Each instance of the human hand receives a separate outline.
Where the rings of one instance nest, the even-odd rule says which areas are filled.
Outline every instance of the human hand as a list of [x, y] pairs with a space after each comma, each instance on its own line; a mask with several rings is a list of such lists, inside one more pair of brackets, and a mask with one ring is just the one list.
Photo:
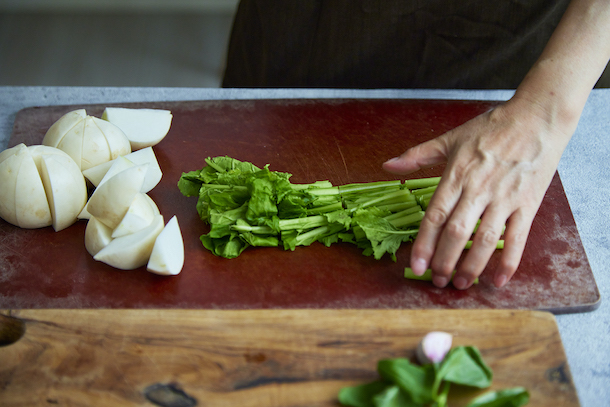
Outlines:
[[[410, 265], [416, 275], [421, 275], [429, 267], [433, 272], [433, 283], [441, 288], [447, 285], [454, 270], [453, 285], [459, 289], [467, 289], [484, 270], [506, 225], [504, 236], [505, 243], [498, 268], [495, 270], [494, 283], [498, 288], [504, 286], [514, 274], [520, 262], [532, 222], [555, 172], [560, 158], [575, 127], [576, 123], [565, 123], [562, 118], [531, 103], [515, 98], [436, 138], [409, 149], [400, 156], [384, 163], [383, 168], [392, 173], [407, 174], [429, 166], [447, 163], [442, 179], [428, 207], [412, 249]], [[482, 222], [473, 238], [473, 244], [462, 262], [458, 262], [479, 218]]]

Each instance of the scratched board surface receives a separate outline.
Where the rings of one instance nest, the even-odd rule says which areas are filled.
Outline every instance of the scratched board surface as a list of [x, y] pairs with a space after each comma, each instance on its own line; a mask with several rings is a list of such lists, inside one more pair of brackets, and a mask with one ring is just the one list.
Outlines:
[[[396, 179], [381, 169], [381, 163], [412, 146], [441, 134], [490, 109], [496, 102], [415, 100], [244, 100], [240, 101], [201, 101], [122, 104], [127, 107], [146, 107], [170, 109], [174, 116], [170, 133], [154, 149], [164, 174], [162, 182], [150, 193], [167, 221], [177, 214], [184, 238], [186, 258], [182, 273], [174, 278], [150, 274], [143, 268], [131, 271], [120, 271], [93, 260], [84, 247], [84, 220], [56, 234], [51, 228], [22, 230], [0, 220], [0, 308], [205, 308], [228, 309], [266, 308], [512, 308], [548, 310], [558, 313], [588, 311], [598, 307], [600, 297], [558, 174], [554, 178], [534, 222], [521, 265], [516, 275], [506, 287], [497, 290], [492, 283], [493, 269], [499, 263], [500, 250], [494, 254], [479, 284], [466, 291], [434, 288], [430, 283], [406, 280], [401, 276], [408, 263], [410, 245], [404, 244], [397, 254], [397, 263], [385, 258], [378, 261], [362, 255], [360, 249], [344, 243], [326, 247], [318, 243], [291, 252], [276, 248], [251, 248], [235, 259], [218, 258], [203, 249], [198, 237], [208, 230], [198, 218], [195, 207], [196, 199], [182, 196], [176, 186], [181, 173], [202, 168], [205, 157], [225, 155], [293, 174], [291, 180], [298, 184], [328, 179], [335, 184]], [[86, 107], [88, 114], [100, 117], [105, 105], [30, 107], [18, 113], [9, 146], [20, 143], [39, 144], [49, 126], [66, 112]], [[414, 173], [412, 178], [442, 175], [443, 166]]]

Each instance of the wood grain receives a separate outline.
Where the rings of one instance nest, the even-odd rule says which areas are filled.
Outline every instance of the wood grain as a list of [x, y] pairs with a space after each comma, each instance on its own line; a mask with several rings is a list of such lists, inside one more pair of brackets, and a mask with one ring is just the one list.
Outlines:
[[[26, 334], [14, 344], [0, 348], [0, 404], [7, 407], [45, 405], [94, 406], [204, 405], [209, 406], [335, 406], [339, 388], [376, 379], [376, 363], [380, 358], [412, 357], [419, 339], [430, 330], [446, 330], [454, 335], [454, 345], [476, 345], [494, 372], [494, 389], [525, 385], [531, 393], [530, 405], [540, 407], [578, 406], [578, 402], [554, 317], [548, 313], [528, 311], [488, 310], [85, 310], [15, 310], [10, 314], [26, 322]], [[478, 392], [466, 389], [454, 396], [451, 405], [456, 407], [464, 405]]]

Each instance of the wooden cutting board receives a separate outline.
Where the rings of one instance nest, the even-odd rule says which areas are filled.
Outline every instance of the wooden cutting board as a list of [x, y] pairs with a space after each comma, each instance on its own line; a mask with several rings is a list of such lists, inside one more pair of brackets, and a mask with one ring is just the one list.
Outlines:
[[[298, 184], [328, 179], [335, 184], [384, 180], [395, 177], [381, 170], [381, 163], [412, 146], [439, 135], [492, 108], [496, 102], [413, 100], [239, 100], [126, 104], [121, 106], [171, 109], [174, 116], [172, 127], [166, 138], [154, 148], [164, 174], [163, 180], [150, 194], [167, 220], [177, 214], [185, 240], [186, 260], [182, 273], [175, 277], [162, 277], [139, 270], [124, 272], [94, 261], [84, 248], [84, 221], [56, 234], [52, 229], [21, 230], [0, 220], [0, 308], [197, 308], [220, 309], [273, 308], [492, 308], [549, 310], [556, 313], [588, 311], [598, 307], [600, 296], [560, 180], [556, 174], [535, 220], [519, 271], [508, 286], [497, 290], [490, 281], [501, 252], [495, 253], [479, 284], [466, 291], [451, 288], [439, 289], [426, 282], [408, 281], [401, 276], [408, 263], [410, 245], [405, 244], [399, 251], [397, 264], [386, 258], [379, 261], [363, 256], [360, 250], [350, 244], [336, 244], [329, 248], [316, 244], [291, 252], [273, 248], [249, 249], [236, 259], [217, 258], [203, 249], [198, 237], [208, 229], [198, 218], [195, 207], [196, 199], [182, 196], [176, 186], [181, 173], [202, 168], [206, 157], [225, 155], [293, 174], [292, 181]], [[49, 126], [65, 113], [78, 108], [86, 108], [89, 114], [99, 116], [106, 105], [30, 107], [18, 112], [10, 144], [39, 144]], [[443, 166], [414, 173], [413, 178], [442, 175]]]
[[[365, 383], [377, 379], [376, 364], [379, 359], [400, 357], [413, 358], [415, 349], [422, 336], [432, 330], [442, 330], [454, 334], [454, 345], [476, 345], [495, 374], [491, 390], [522, 386], [527, 388], [531, 396], [529, 405], [539, 407], [579, 406], [578, 400], [554, 317], [549, 313], [525, 311], [490, 310], [171, 310], [15, 310], [11, 314], [26, 326], [21, 340], [0, 349], [0, 404], [6, 407], [39, 405], [186, 406], [200, 405], [211, 406], [337, 406], [337, 394], [342, 387]], [[482, 391], [462, 389], [453, 394], [449, 404], [454, 407], [462, 406]], [[0, 312], [0, 344], [3, 330], [11, 321]]]

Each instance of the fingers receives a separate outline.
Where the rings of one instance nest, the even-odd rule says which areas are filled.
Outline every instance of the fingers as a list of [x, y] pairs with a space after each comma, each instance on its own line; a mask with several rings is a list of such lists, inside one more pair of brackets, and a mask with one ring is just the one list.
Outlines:
[[498, 208], [487, 208], [481, 219], [481, 223], [473, 238], [473, 242], [472, 247], [468, 250], [464, 260], [457, 271], [453, 280], [453, 284], [456, 288], [461, 289], [469, 288], [484, 270], [497, 247], [497, 243], [501, 236], [503, 227], [506, 221], [506, 217], [503, 211]]
[[[430, 267], [433, 271], [433, 283], [439, 287], [446, 287], [451, 280], [456, 289], [468, 289], [482, 273], [496, 249], [497, 243], [501, 236], [506, 217], [501, 209], [487, 208], [481, 219], [481, 223], [473, 238], [473, 243], [452, 279], [452, 274], [464, 250], [465, 244], [475, 227], [477, 221], [457, 207], [446, 222], [441, 221], [445, 215], [439, 215], [440, 211], [430, 219], [421, 240], [417, 239], [412, 250], [411, 266], [416, 274]], [[525, 209], [520, 209], [511, 215], [504, 233], [504, 248], [494, 276], [494, 285], [498, 288], [503, 287], [514, 275], [521, 260], [529, 232], [535, 213], [530, 213]]]
[[500, 263], [495, 273], [494, 280], [494, 285], [499, 288], [504, 286], [512, 277], [515, 273], [520, 262], [524, 251], [527, 239], [536, 212], [529, 213], [524, 209], [516, 211], [511, 217], [508, 222], [504, 236], [505, 245], [501, 256]]
[[[442, 232], [450, 217], [454, 207], [457, 203], [462, 191], [454, 189], [456, 185], [441, 179], [441, 180], [429, 204], [424, 217], [420, 225], [417, 237], [412, 248], [410, 265], [413, 271], [416, 275], [421, 275], [429, 268], [436, 251], [438, 242]], [[437, 284], [443, 286], [442, 278], [446, 277], [445, 273], [436, 274], [437, 270], [433, 269], [437, 278]]]
[[[463, 197], [458, 204], [444, 228], [438, 241], [435, 253], [430, 265], [433, 271], [433, 282], [440, 287], [446, 286], [451, 279], [453, 271], [456, 270], [456, 265], [463, 254], [467, 242], [470, 238], [485, 207], [471, 198]], [[483, 270], [489, 258], [485, 258], [487, 242], [483, 245], [475, 241], [471, 250], [485, 261], [480, 267], [478, 261], [474, 258], [462, 265], [454, 277], [453, 283], [456, 288], [463, 289], [468, 288]], [[493, 230], [483, 221], [475, 239], [479, 239], [484, 235], [491, 239], [494, 249], [496, 245], [497, 239], [493, 240], [494, 234], [485, 232]]]
[[391, 159], [387, 161], [382, 165], [383, 169], [389, 172], [399, 174], [406, 174], [428, 167], [445, 162], [447, 158], [446, 146], [442, 137], [440, 137], [420, 144], [408, 150], [400, 156]]

